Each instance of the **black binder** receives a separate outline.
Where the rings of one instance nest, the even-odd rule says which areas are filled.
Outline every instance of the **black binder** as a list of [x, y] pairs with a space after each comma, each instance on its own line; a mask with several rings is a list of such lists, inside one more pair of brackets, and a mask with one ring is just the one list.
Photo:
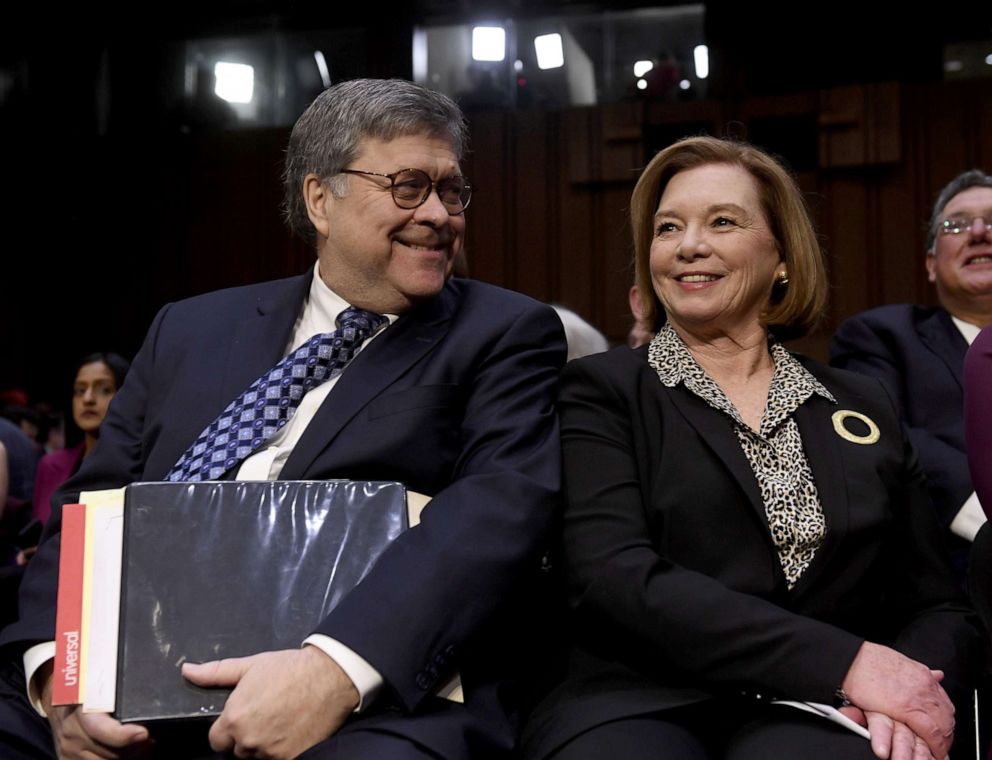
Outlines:
[[228, 481], [195, 483], [138, 483], [126, 488], [120, 629], [115, 717], [124, 722], [144, 722], [220, 715], [230, 689], [200, 689], [182, 678], [180, 668], [184, 661], [200, 662], [299, 646], [323, 617], [366, 575], [388, 544], [408, 527], [406, 491], [400, 483], [352, 481]]

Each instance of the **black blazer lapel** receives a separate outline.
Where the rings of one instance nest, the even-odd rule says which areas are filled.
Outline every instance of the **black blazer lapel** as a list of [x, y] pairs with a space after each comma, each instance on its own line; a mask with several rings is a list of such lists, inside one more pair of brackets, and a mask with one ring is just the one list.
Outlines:
[[[767, 532], [767, 518], [757, 481], [739, 441], [729, 418], [683, 387], [679, 386], [671, 390], [670, 397], [676, 407], [686, 420], [699, 434], [715, 454], [717, 459], [724, 465], [744, 492]], [[769, 545], [774, 549], [769, 533], [768, 537]]]
[[826, 523], [826, 535], [812, 562], [793, 589], [794, 596], [801, 594], [814, 583], [816, 578], [829, 564], [831, 557], [847, 532], [850, 508], [846, 484], [847, 480], [841, 449], [841, 440], [833, 427], [833, 414], [845, 407], [832, 403], [817, 393], [796, 409], [795, 419], [799, 428], [807, 461], [810, 467]]
[[282, 471], [281, 479], [303, 479], [310, 466], [320, 453], [329, 446], [344, 426], [368, 404], [399, 378], [437, 344], [449, 332], [449, 324], [453, 311], [446, 297], [448, 291], [442, 291], [441, 295], [399, 319], [357, 356], [345, 370], [319, 409], [290, 455]]
[[966, 341], [946, 310], [938, 309], [934, 314], [917, 325], [917, 331], [922, 342], [935, 354], [941, 359], [957, 382], [963, 390], [963, 362], [968, 346]]

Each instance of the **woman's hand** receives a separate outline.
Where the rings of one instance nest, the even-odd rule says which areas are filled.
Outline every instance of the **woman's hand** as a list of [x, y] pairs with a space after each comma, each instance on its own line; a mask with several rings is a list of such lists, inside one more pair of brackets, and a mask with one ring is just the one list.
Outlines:
[[841, 685], [853, 705], [864, 712], [865, 722], [872, 735], [872, 749], [878, 757], [896, 760], [925, 760], [930, 756], [940, 760], [946, 758], [953, 741], [954, 721], [954, 708], [940, 684], [944, 675], [889, 648], [866, 641], [860, 648]]
[[873, 753], [881, 760], [935, 760], [925, 742], [914, 734], [905, 724], [896, 722], [887, 716], [880, 713], [866, 713], [854, 705], [840, 708], [840, 712], [856, 723], [869, 729]]

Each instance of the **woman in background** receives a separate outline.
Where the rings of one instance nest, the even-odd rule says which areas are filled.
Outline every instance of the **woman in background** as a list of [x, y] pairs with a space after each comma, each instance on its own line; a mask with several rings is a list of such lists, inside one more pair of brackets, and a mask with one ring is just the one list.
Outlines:
[[79, 469], [82, 461], [92, 450], [98, 440], [100, 427], [106, 415], [110, 402], [122, 384], [130, 366], [127, 360], [115, 353], [95, 353], [87, 356], [78, 363], [74, 377], [72, 400], [72, 418], [76, 426], [82, 431], [83, 439], [79, 445], [46, 454], [38, 463], [33, 500], [34, 516], [42, 523], [47, 522], [51, 512], [51, 497], [61, 484]]

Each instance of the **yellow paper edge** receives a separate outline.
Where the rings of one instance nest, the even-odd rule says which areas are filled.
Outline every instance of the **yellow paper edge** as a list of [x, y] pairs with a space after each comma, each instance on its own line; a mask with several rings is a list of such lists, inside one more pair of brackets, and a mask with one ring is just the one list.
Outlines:
[[93, 555], [92, 547], [93, 535], [92, 522], [95, 514], [92, 509], [108, 503], [115, 503], [123, 500], [125, 488], [82, 492], [79, 496], [79, 503], [86, 505], [85, 522], [85, 536], [82, 605], [81, 636], [79, 679], [79, 693], [81, 702], [85, 692], [89, 643], [90, 613], [91, 607]]

